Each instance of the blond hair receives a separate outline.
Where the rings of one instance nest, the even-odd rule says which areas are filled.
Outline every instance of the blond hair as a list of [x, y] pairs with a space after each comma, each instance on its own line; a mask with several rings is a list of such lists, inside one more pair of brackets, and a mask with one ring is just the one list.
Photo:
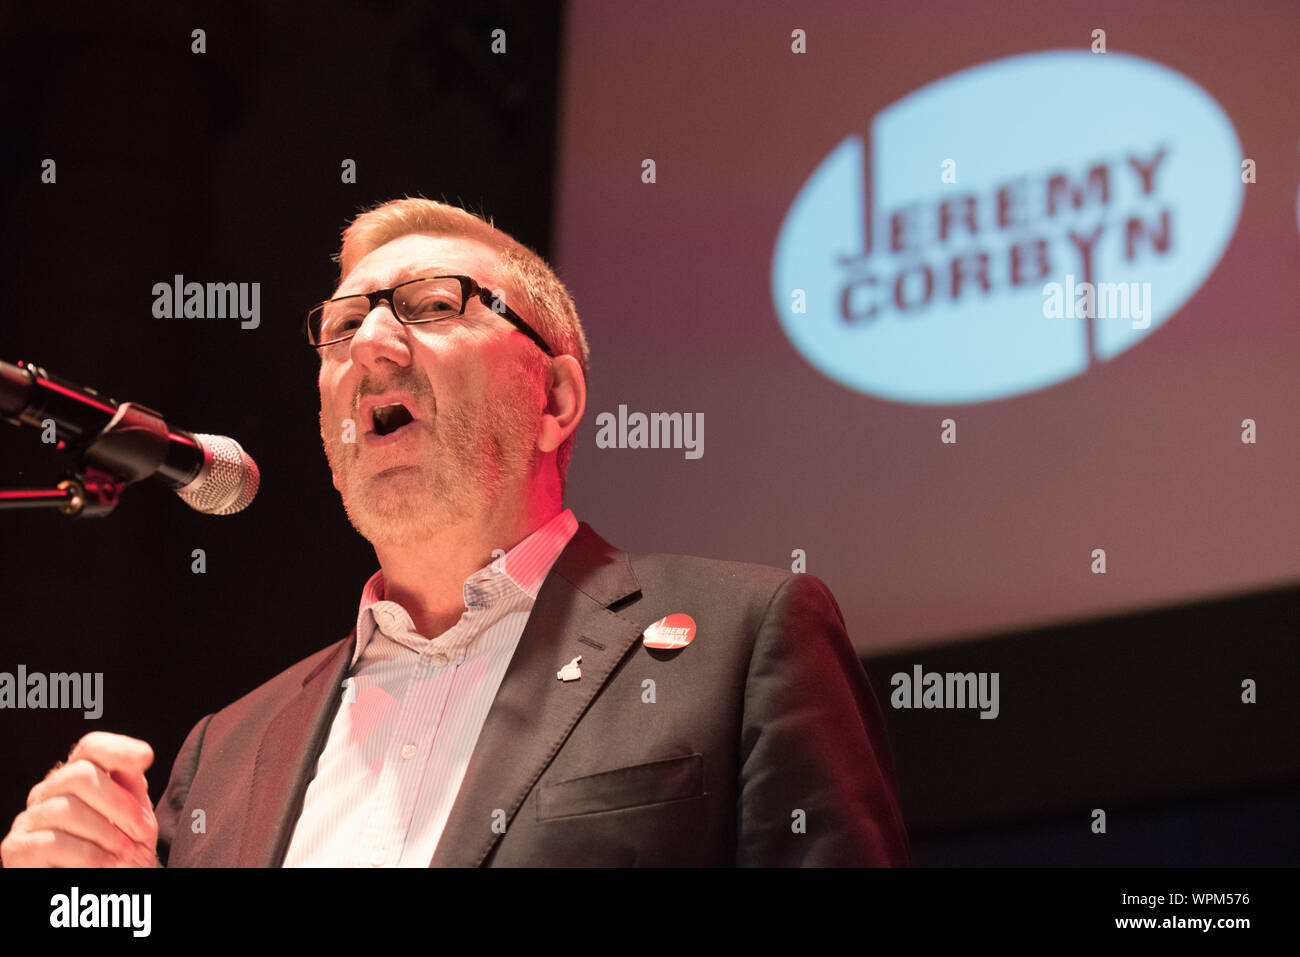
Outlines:
[[[358, 214], [343, 232], [340, 250], [333, 258], [340, 266], [340, 279], [345, 278], [362, 258], [379, 247], [406, 234], [419, 233], [475, 239], [497, 252], [501, 281], [515, 293], [507, 302], [545, 340], [556, 355], [568, 354], [578, 361], [586, 382], [589, 368], [589, 348], [570, 293], [543, 258], [494, 225], [492, 218], [485, 218], [461, 208], [422, 197], [409, 197], [382, 203]], [[556, 460], [561, 496], [565, 487], [576, 429], [557, 450]], [[548, 359], [539, 351], [530, 351], [525, 365], [530, 375], [539, 376]]]

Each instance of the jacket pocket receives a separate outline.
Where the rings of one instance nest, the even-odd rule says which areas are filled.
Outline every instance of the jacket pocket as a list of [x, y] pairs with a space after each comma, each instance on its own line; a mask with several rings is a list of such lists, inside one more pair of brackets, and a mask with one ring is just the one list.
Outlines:
[[538, 796], [538, 821], [629, 808], [701, 796], [703, 792], [702, 754], [695, 753], [602, 772], [552, 784], [541, 783]]

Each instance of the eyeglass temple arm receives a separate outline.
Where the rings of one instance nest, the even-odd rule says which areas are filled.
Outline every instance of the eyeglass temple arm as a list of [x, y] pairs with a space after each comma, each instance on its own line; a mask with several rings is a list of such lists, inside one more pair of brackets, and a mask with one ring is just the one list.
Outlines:
[[[501, 307], [504, 311], [503, 315], [522, 332], [538, 345], [548, 356], [554, 358], [555, 354], [549, 346], [538, 333], [534, 330], [502, 300]], [[498, 298], [489, 290], [479, 286], [477, 294], [484, 307], [497, 311], [494, 305]]]

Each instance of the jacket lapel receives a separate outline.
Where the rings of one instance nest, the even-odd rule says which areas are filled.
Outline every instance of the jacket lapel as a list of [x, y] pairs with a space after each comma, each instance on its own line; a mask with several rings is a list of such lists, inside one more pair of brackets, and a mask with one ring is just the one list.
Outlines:
[[[643, 630], [645, 624], [624, 618], [610, 607], [641, 591], [626, 554], [608, 544], [583, 521], [543, 582], [532, 611], [479, 736], [460, 788], [430, 866], [474, 867], [481, 865], [501, 836], [494, 824], [494, 812], [504, 809], [508, 824], [583, 712]], [[581, 655], [581, 679], [561, 682], [555, 673], [577, 655]]]
[[355, 639], [355, 630], [303, 680], [301, 690], [271, 721], [260, 744], [254, 768], [249, 810], [237, 865], [243, 867], [280, 867], [283, 861], [310, 781], [341, 699], [340, 688], [347, 675]]

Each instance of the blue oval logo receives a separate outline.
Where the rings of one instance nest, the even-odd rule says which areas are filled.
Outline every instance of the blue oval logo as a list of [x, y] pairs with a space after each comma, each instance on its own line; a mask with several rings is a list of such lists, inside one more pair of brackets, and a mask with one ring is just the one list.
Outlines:
[[1174, 315], [1211, 274], [1235, 231], [1242, 204], [1241, 149], [1233, 124], [1212, 97], [1187, 77], [1162, 65], [1127, 54], [1053, 51], [1016, 56], [974, 67], [930, 84], [879, 112], [864, 134], [850, 133], [819, 165], [795, 199], [779, 232], [772, 267], [772, 294], [782, 326], [796, 349], [822, 373], [850, 388], [886, 399], [927, 405], [977, 402], [1031, 392], [1081, 374], [1138, 343]]

